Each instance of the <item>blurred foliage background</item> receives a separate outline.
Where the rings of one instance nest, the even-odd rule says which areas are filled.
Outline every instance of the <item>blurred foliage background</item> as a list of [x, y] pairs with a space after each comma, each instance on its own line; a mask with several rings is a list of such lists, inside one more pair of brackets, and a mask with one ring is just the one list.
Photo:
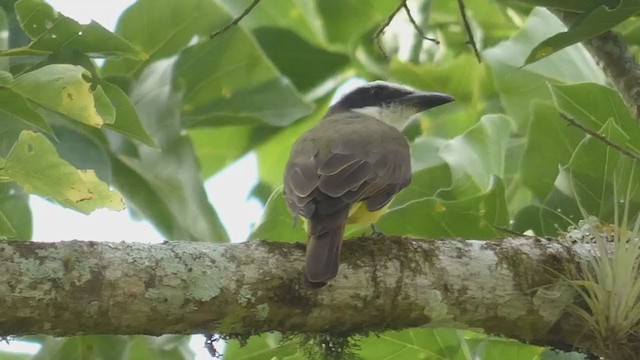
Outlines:
[[[258, 155], [259, 181], [251, 194], [265, 204], [265, 215], [250, 238], [284, 241], [305, 241], [303, 229], [293, 228], [280, 193], [284, 164], [294, 139], [321, 119], [336, 89], [346, 81], [383, 79], [453, 95], [457, 102], [429, 112], [406, 131], [412, 148], [414, 178], [411, 186], [399, 195], [377, 227], [385, 233], [430, 238], [497, 239], [508, 235], [504, 229], [554, 237], [588, 214], [610, 223], [614, 215], [614, 186], [623, 189], [639, 181], [634, 161], [567, 123], [561, 112], [636, 155], [640, 146], [640, 129], [616, 90], [609, 86], [600, 68], [579, 42], [614, 27], [635, 52], [640, 44], [640, 22], [633, 16], [640, 8], [640, 0], [466, 1], [466, 13], [483, 62], [478, 62], [469, 45], [457, 1], [415, 0], [407, 3], [420, 29], [440, 43], [424, 40], [401, 10], [379, 38], [385, 57], [373, 36], [398, 5], [398, 0], [263, 0], [240, 23], [214, 38], [208, 36], [242, 13], [249, 0], [138, 0], [122, 14], [113, 34], [98, 23], [80, 24], [40, 0], [1, 1], [0, 21], [0, 67], [0, 237], [23, 241], [31, 239], [32, 227], [28, 197], [32, 193], [86, 214], [98, 208], [125, 209], [152, 222], [167, 239], [226, 242], [229, 238], [203, 188], [203, 182], [249, 152]], [[362, 359], [583, 359], [580, 353], [561, 353], [511, 340], [462, 330], [418, 328], [361, 337], [352, 355]], [[180, 359], [193, 357], [185, 336], [161, 337], [88, 336], [65, 339], [29, 337], [43, 346], [36, 359]], [[298, 340], [267, 333], [250, 339], [246, 347], [228, 342], [223, 359], [304, 359], [305, 355]], [[582, 18], [570, 30], [548, 10], [539, 5], [583, 13]], [[626, 200], [637, 213], [640, 195], [634, 192]], [[3, 353], [1, 358], [18, 359], [23, 355]], [[362, 229], [347, 229], [352, 236], [362, 233]]]

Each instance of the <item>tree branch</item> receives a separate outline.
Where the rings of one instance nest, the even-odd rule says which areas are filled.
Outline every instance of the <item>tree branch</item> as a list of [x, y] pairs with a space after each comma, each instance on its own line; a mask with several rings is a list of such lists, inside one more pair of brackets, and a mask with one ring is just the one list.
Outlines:
[[563, 112], [558, 113], [563, 119], [567, 121], [568, 125], [573, 126], [579, 129], [586, 134], [598, 140], [608, 146], [616, 150], [627, 157], [632, 160], [640, 160], [640, 156], [613, 142], [607, 138], [603, 135], [582, 125], [575, 119]]
[[243, 12], [224, 26], [216, 31], [210, 34], [210, 38], [214, 38], [220, 35], [228, 30], [232, 27], [240, 23], [240, 21], [250, 13], [253, 9], [262, 0], [252, 0], [252, 2], [242, 11]]
[[48, 334], [58, 336], [85, 334], [110, 334], [223, 333], [249, 334], [274, 330], [289, 332], [335, 332], [342, 333], [376, 331], [424, 325], [482, 328], [486, 331], [538, 343], [556, 342], [574, 344], [582, 328], [565, 325], [565, 308], [573, 301], [574, 293], [570, 286], [557, 284], [558, 274], [575, 265], [582, 256], [580, 252], [557, 243], [535, 238], [508, 238], [501, 241], [422, 241], [415, 238], [356, 238], [344, 243], [340, 275], [321, 290], [305, 289], [300, 273], [304, 260], [304, 244], [249, 242], [238, 244], [220, 244], [193, 242], [172, 242], [160, 245], [133, 243], [104, 243], [77, 241], [50, 243], [24, 242], [0, 242], [0, 309], [0, 335]]
[[[609, 79], [620, 93], [628, 107], [632, 115], [636, 120], [640, 121], [640, 66], [636, 61], [634, 56], [625, 42], [621, 39], [619, 35], [612, 31], [608, 31], [583, 43], [592, 56], [594, 57]], [[553, 13], [563, 21], [567, 26], [571, 26], [579, 14], [555, 9], [550, 9]]]
[[439, 45], [440, 41], [434, 38], [428, 37], [420, 27], [419, 25], [413, 16], [409, 7], [406, 2], [407, 1], [402, 1], [402, 5], [409, 20], [417, 34], [424, 40], [426, 40], [432, 42], [437, 45]]
[[465, 5], [464, 0], [458, 0], [458, 4], [459, 10], [463, 23], [466, 32], [468, 37], [467, 43], [470, 45], [478, 62], [481, 63], [482, 61], [471, 27], [470, 23], [466, 14], [466, 9]]
[[387, 27], [391, 24], [392, 21], [400, 10], [404, 9], [407, 16], [414, 29], [419, 36], [424, 40], [430, 41], [438, 45], [440, 44], [440, 41], [434, 38], [428, 37], [420, 27], [413, 16], [410, 9], [407, 4], [407, 0], [400, 0], [399, 4], [394, 10], [387, 18], [376, 30], [373, 35], [373, 37], [379, 50], [384, 57], [389, 58], [385, 51], [382, 45], [382, 36]]
[[375, 40], [377, 46], [382, 54], [386, 59], [388, 57], [382, 45], [381, 40], [382, 35], [385, 30], [390, 24], [399, 11], [405, 7], [406, 0], [401, 0], [399, 4], [396, 8], [387, 18], [376, 30], [373, 35], [373, 39]]

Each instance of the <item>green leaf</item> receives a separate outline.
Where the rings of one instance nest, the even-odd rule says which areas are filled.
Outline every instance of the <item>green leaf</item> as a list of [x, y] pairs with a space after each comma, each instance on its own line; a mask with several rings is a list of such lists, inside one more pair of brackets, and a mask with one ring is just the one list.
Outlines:
[[141, 336], [130, 336], [126, 354], [122, 359], [135, 360], [157, 359], [158, 360], [174, 360], [193, 359], [195, 355], [189, 346], [190, 337], [182, 335], [164, 335], [159, 337]]
[[[566, 179], [569, 183], [565, 184], [582, 209], [590, 215], [594, 215], [600, 220], [613, 223], [616, 201], [631, 183], [634, 189], [640, 181], [640, 171], [635, 168], [635, 161], [627, 157], [599, 140], [589, 136], [583, 140], [576, 150], [568, 166], [564, 169], [567, 173]], [[623, 142], [626, 136], [613, 121], [608, 121], [598, 132], [614, 143]], [[631, 209], [637, 208], [640, 194], [632, 193], [630, 199], [623, 199], [631, 203]], [[619, 194], [616, 198], [614, 190], [617, 186]]]
[[124, 210], [124, 202], [118, 193], [109, 189], [108, 185], [97, 178], [93, 170], [78, 170], [64, 160], [59, 157], [52, 144], [43, 135], [29, 131], [23, 131], [8, 156], [0, 172], [0, 179], [7, 181], [15, 181], [27, 192], [54, 200], [62, 205], [87, 214], [98, 208], [108, 208], [114, 210]]
[[539, 360], [539, 356], [545, 351], [544, 347], [525, 344], [514, 340], [494, 337], [488, 337], [486, 338], [477, 338], [467, 339], [467, 342], [472, 350], [473, 354], [473, 358], [484, 359], [507, 359], [530, 360]]
[[428, 198], [441, 197], [445, 194], [441, 193], [444, 190], [450, 189], [452, 185], [452, 176], [450, 168], [448, 164], [442, 164], [428, 168], [425, 168], [413, 173], [410, 186], [398, 193], [393, 200], [392, 208], [398, 207], [411, 202], [415, 200]]
[[505, 179], [505, 174], [507, 147], [511, 131], [510, 119], [503, 115], [486, 115], [481, 118], [480, 122], [462, 135], [451, 140], [441, 148], [440, 155], [451, 167], [454, 174], [454, 180], [461, 175], [456, 174], [462, 172], [468, 174], [481, 189], [487, 189], [494, 175]]
[[[254, 127], [248, 126], [222, 126], [224, 127], [204, 128], [195, 128], [188, 131], [189, 136], [193, 144], [200, 168], [201, 177], [205, 179], [208, 178], [232, 163], [254, 147], [252, 136]], [[224, 142], [218, 141], [211, 141], [214, 139], [233, 139], [233, 141]]]
[[555, 85], [551, 86], [554, 101], [559, 109], [574, 118], [577, 122], [590, 129], [596, 131], [606, 124], [610, 119], [623, 131], [625, 136], [621, 138], [619, 144], [640, 155], [640, 129], [636, 121], [631, 115], [623, 100], [618, 92], [606, 86], [593, 83], [581, 83], [566, 85]]
[[31, 360], [32, 356], [29, 354], [22, 353], [18, 352], [6, 351], [0, 351], [0, 357], [4, 360]]
[[15, 143], [18, 139], [22, 131], [27, 130], [37, 131], [37, 129], [29, 124], [13, 117], [7, 116], [3, 116], [0, 122], [0, 158], [6, 158], [13, 147]]
[[32, 218], [31, 209], [29, 203], [29, 196], [16, 185], [5, 183], [0, 185], [0, 213], [6, 222], [6, 225], [0, 233], [12, 240], [18, 240], [23, 241], [30, 240], [32, 236]]
[[147, 65], [156, 60], [174, 55], [186, 47], [195, 36], [205, 37], [224, 23], [229, 17], [214, 1], [204, 0], [183, 0], [178, 2], [170, 0], [141, 0], [136, 2], [124, 11], [118, 20], [115, 32], [133, 44], [146, 54], [146, 58], [137, 60], [127, 59], [118, 59], [108, 60], [103, 67], [103, 75], [119, 74], [133, 75], [141, 72]]
[[411, 151], [411, 169], [414, 174], [423, 169], [445, 164], [445, 160], [440, 155], [440, 151], [443, 145], [447, 144], [447, 140], [435, 137], [428, 136], [424, 136], [416, 139], [410, 143]]
[[484, 66], [479, 64], [473, 55], [469, 54], [455, 58], [451, 62], [440, 64], [422, 64], [404, 63], [394, 59], [391, 63], [389, 69], [389, 75], [394, 81], [427, 91], [432, 91], [446, 93], [453, 96], [456, 100], [453, 104], [440, 108], [429, 110], [424, 116], [427, 120], [422, 122], [422, 131], [425, 135], [449, 138], [461, 134], [477, 123], [478, 118], [482, 115], [485, 105], [481, 98], [488, 95], [483, 83], [488, 81]]
[[460, 331], [453, 329], [427, 329], [413, 328], [400, 331], [391, 331], [375, 336], [370, 336], [359, 344], [360, 349], [356, 350], [356, 354], [363, 359], [386, 359], [390, 360], [413, 359], [442, 359], [459, 360], [466, 359], [464, 352], [465, 347], [464, 338], [459, 335]]
[[265, 204], [265, 208], [261, 222], [249, 236], [249, 240], [264, 240], [288, 242], [306, 242], [307, 236], [303, 224], [304, 219], [300, 218], [294, 222], [294, 217], [287, 209], [281, 188], [278, 188], [271, 196]]
[[141, 144], [134, 143], [119, 147], [112, 157], [114, 183], [135, 209], [149, 219], [169, 239], [216, 241], [228, 241], [228, 237], [215, 211], [207, 198], [200, 175], [193, 147], [180, 125], [180, 96], [170, 90], [171, 62], [157, 62], [145, 69], [140, 78], [132, 85], [131, 100], [135, 105], [143, 125], [160, 148], [160, 151]]
[[[183, 114], [190, 123], [214, 125], [220, 125], [229, 119], [229, 115], [236, 119], [233, 124], [267, 124], [275, 126], [285, 126], [311, 112], [312, 106], [303, 100], [288, 80], [280, 75], [260, 50], [247, 35], [237, 28], [232, 28], [221, 36], [183, 50], [175, 66], [175, 80], [184, 92]], [[242, 117], [244, 121], [238, 122], [237, 117]]]
[[53, 132], [50, 126], [44, 118], [37, 112], [33, 109], [25, 97], [15, 91], [14, 89], [5, 87], [0, 87], [0, 112], [7, 116], [12, 116], [38, 128], [52, 135]]
[[51, 6], [40, 0], [21, 0], [16, 3], [16, 11], [22, 28], [33, 40], [28, 46], [2, 51], [0, 54], [5, 56], [28, 55], [46, 55], [62, 48], [68, 48], [75, 49], [94, 57], [127, 57], [135, 59], [145, 59], [146, 55], [138, 50], [126, 41], [95, 22], [83, 25], [68, 17], [56, 13]]
[[487, 50], [483, 54], [491, 68], [496, 88], [499, 92], [502, 105], [505, 111], [515, 122], [517, 132], [522, 133], [526, 132], [531, 116], [531, 105], [536, 100], [550, 101], [552, 97], [547, 83], [568, 83], [588, 81], [600, 83], [605, 83], [606, 77], [589, 54], [581, 47], [570, 47], [540, 61], [522, 68], [526, 56], [535, 45], [544, 39], [566, 29], [564, 25], [546, 9], [536, 8], [531, 13], [525, 25], [514, 37]]
[[23, 30], [32, 39], [36, 38], [45, 32], [52, 26], [53, 22], [56, 18], [56, 12], [51, 6], [43, 1], [35, 0], [20, 0], [15, 3], [15, 7], [16, 15]]
[[[601, 0], [517, 0], [520, 2], [526, 3], [535, 6], [554, 8], [580, 13], [594, 8], [602, 4], [604, 2]], [[606, 2], [610, 3], [614, 3], [618, 0], [607, 0]]]
[[333, 76], [346, 69], [349, 64], [349, 57], [341, 53], [331, 52], [315, 46], [309, 43], [292, 31], [284, 29], [260, 27], [254, 31], [254, 36], [266, 54], [283, 75], [287, 76], [299, 90], [304, 92], [309, 91], [325, 82]]
[[[523, 208], [515, 214], [512, 228], [516, 231], [520, 232], [531, 231], [538, 236], [556, 236], [560, 233], [565, 231], [569, 226], [576, 225], [584, 218], [578, 205], [574, 198], [565, 191], [554, 187], [547, 197], [544, 199], [543, 204], [536, 204], [527, 206]], [[561, 172], [563, 176], [567, 175]]]
[[123, 91], [118, 86], [102, 80], [99, 83], [101, 87], [116, 111], [114, 124], [105, 124], [105, 128], [113, 130], [131, 138], [138, 140], [151, 147], [157, 147], [154, 141], [144, 128], [134, 106], [131, 101]]
[[0, 86], [7, 87], [11, 85], [14, 79], [12, 74], [6, 71], [0, 71]]
[[553, 54], [562, 49], [589, 39], [598, 35], [610, 29], [636, 14], [640, 9], [640, 2], [637, 0], [620, 0], [618, 5], [614, 8], [610, 9], [607, 5], [601, 5], [578, 16], [568, 31], [559, 33], [546, 39], [537, 45], [530, 53], [525, 61], [526, 65], [540, 60]]
[[480, 239], [490, 239], [499, 237], [501, 233], [495, 227], [506, 227], [509, 221], [504, 186], [499, 177], [493, 177], [486, 192], [469, 198], [449, 201], [431, 197], [422, 198], [396, 206], [392, 203], [390, 210], [381, 218], [376, 226], [379, 230], [386, 234], [414, 236], [424, 238], [458, 237]]
[[175, 147], [165, 149], [165, 157], [147, 153], [143, 155], [142, 160], [133, 159], [122, 156], [118, 159], [112, 158], [114, 183], [132, 205], [158, 228], [168, 240], [198, 240], [203, 241], [226, 242], [228, 238], [224, 228], [211, 205], [208, 201], [201, 182], [196, 164], [190, 153], [192, 149], [190, 144], [183, 139], [177, 142]]
[[[554, 187], [541, 205], [532, 205], [517, 213], [514, 220], [514, 229], [521, 231], [531, 229], [538, 235], [545, 236], [556, 236], [558, 232], [566, 230], [568, 226], [575, 225], [587, 216], [592, 215], [609, 224], [614, 222], [616, 202], [631, 184], [633, 190], [640, 181], [640, 172], [635, 167], [635, 162], [594, 137], [585, 137], [580, 143], [574, 152], [569, 163], [561, 169], [554, 183]], [[625, 138], [625, 134], [611, 119], [597, 132], [615, 142], [620, 142]], [[630, 213], [636, 213], [640, 208], [640, 194], [634, 192], [629, 199], [624, 200], [629, 203]]]
[[3, 211], [0, 211], [0, 239], [2, 239], [13, 238], [17, 236], [17, 232], [16, 231], [12, 226], [10, 222], [5, 215]]
[[[320, 16], [317, 7], [317, 1], [299, 0], [271, 0], [266, 2], [262, 2], [257, 6], [244, 18], [240, 24], [243, 27], [253, 30], [265, 27], [287, 29], [294, 32], [307, 41], [321, 46], [324, 35], [324, 30], [321, 22], [317, 20]], [[251, 1], [225, 0], [218, 1], [229, 11], [234, 18], [240, 15], [246, 8]]]
[[426, 64], [419, 64], [404, 62], [394, 58], [390, 63], [389, 74], [396, 82], [409, 85], [418, 89], [446, 93], [453, 96], [457, 102], [470, 103], [476, 106], [480, 96], [483, 95], [482, 90], [483, 82], [487, 81], [487, 76], [485, 68], [480, 64], [478, 64], [474, 56], [470, 54], [464, 54], [453, 59], [449, 62], [438, 64], [424, 63]]
[[635, 45], [640, 43], [640, 22], [634, 21], [627, 21], [620, 24], [613, 29], [616, 33], [620, 34], [625, 42], [630, 45]]
[[[466, 12], [481, 53], [484, 47], [492, 46], [518, 29], [517, 22], [513, 20], [519, 16], [513, 14], [513, 8], [500, 1], [490, 0], [476, 0], [472, 2], [465, 2]], [[463, 26], [456, 26], [460, 23], [460, 13], [457, 1], [426, 1], [428, 8], [428, 22], [423, 29], [437, 35], [438, 39], [448, 48], [458, 53], [471, 57], [476, 64], [481, 67], [467, 45], [468, 35]]]
[[78, 336], [66, 338], [60, 338], [46, 337], [39, 352], [33, 356], [32, 360], [74, 360], [97, 359], [120, 359], [124, 355], [128, 342], [128, 338], [124, 336], [94, 335], [88, 336]]
[[[10, 21], [4, 9], [0, 8], [0, 32], [7, 35], [0, 37], [0, 51], [10, 48], [9, 41], [10, 25]], [[9, 72], [10, 66], [9, 59], [4, 58], [0, 58], [0, 84], [7, 85], [6, 79], [7, 75], [11, 78], [13, 78]], [[12, 36], [17, 34], [12, 34]]]
[[607, 87], [592, 83], [551, 86], [554, 101], [559, 110], [549, 105], [536, 104], [529, 134], [529, 140], [522, 164], [522, 179], [543, 202], [542, 207], [534, 206], [527, 207], [515, 216], [514, 228], [520, 231], [532, 229], [538, 234], [551, 236], [580, 220], [585, 214], [598, 215], [602, 220], [610, 219], [613, 213], [613, 177], [616, 173], [619, 191], [624, 190], [630, 173], [629, 160], [619, 156], [618, 152], [593, 138], [586, 138], [583, 131], [574, 127], [569, 127], [567, 121], [557, 115], [561, 110], [583, 126], [597, 132], [606, 130], [610, 140], [626, 148], [637, 152], [640, 134], [635, 121], [617, 92]]
[[316, 3], [320, 18], [316, 20], [323, 24], [323, 32], [328, 43], [343, 49], [348, 49], [352, 42], [359, 38], [366, 32], [373, 28], [377, 28], [391, 14], [398, 4], [396, 0], [323, 0]]
[[532, 119], [528, 133], [528, 140], [521, 164], [520, 170], [523, 183], [529, 187], [539, 199], [543, 199], [547, 196], [554, 186], [560, 167], [567, 164], [584, 135], [579, 129], [567, 126], [566, 120], [561, 117], [556, 107], [546, 103], [536, 102], [533, 107]]
[[290, 340], [285, 342], [279, 333], [265, 333], [260, 335], [251, 337], [243, 347], [237, 340], [232, 340], [226, 343], [222, 359], [225, 360], [250, 360], [273, 359], [300, 360], [307, 358], [298, 352], [298, 342]]
[[551, 349], [545, 349], [540, 355], [540, 360], [588, 360], [587, 355], [575, 352], [563, 352], [559, 350]]
[[67, 121], [62, 116], [48, 111], [45, 116], [52, 122], [54, 131], [55, 141], [53, 143], [59, 155], [77, 169], [93, 169], [96, 173], [98, 177], [108, 183], [111, 181], [111, 164], [109, 160], [107, 140], [104, 135], [100, 130], [77, 123]]
[[13, 89], [26, 98], [46, 108], [67, 116], [72, 119], [91, 126], [100, 127], [104, 124], [113, 124], [115, 117], [115, 109], [100, 86], [92, 90], [91, 77], [90, 73], [82, 67], [65, 64], [55, 64], [46, 66], [19, 76], [14, 80]]

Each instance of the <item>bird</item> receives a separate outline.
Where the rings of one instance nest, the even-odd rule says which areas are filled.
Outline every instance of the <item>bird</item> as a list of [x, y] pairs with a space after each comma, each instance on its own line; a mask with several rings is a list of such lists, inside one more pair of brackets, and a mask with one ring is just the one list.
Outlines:
[[402, 131], [416, 115], [426, 110], [452, 102], [455, 98], [443, 93], [419, 91], [404, 85], [383, 81], [373, 81], [357, 87], [344, 95], [330, 107], [318, 124], [304, 133], [294, 142], [285, 168], [283, 192], [287, 207], [295, 219], [302, 216], [308, 236], [304, 271], [307, 284], [313, 288], [322, 287], [337, 276], [344, 230], [347, 224], [373, 225], [386, 210], [394, 196], [411, 182], [411, 161], [409, 145]]

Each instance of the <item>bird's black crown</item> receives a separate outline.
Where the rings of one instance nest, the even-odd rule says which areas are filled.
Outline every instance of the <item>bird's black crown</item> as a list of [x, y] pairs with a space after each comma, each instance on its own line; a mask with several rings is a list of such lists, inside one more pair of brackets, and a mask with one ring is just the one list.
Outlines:
[[388, 106], [397, 100], [415, 92], [415, 90], [398, 85], [377, 81], [361, 86], [344, 95], [338, 102], [333, 105], [334, 108], [351, 109], [358, 109], [373, 106], [379, 107], [384, 106]]

